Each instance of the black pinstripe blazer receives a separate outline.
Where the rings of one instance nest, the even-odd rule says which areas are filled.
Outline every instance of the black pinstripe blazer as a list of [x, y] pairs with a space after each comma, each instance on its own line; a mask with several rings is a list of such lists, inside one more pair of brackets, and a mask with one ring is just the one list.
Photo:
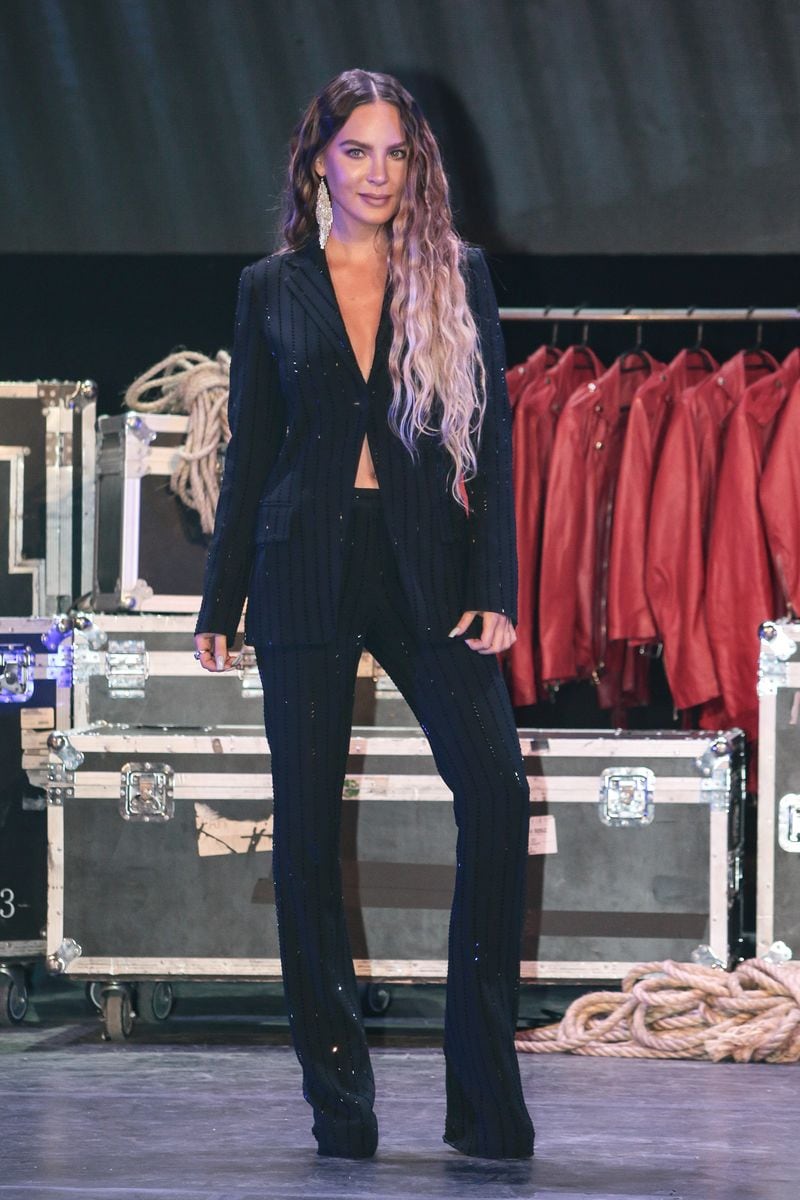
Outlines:
[[505, 381], [505, 358], [496, 302], [483, 252], [473, 247], [467, 252], [469, 302], [477, 322], [487, 374], [487, 408], [478, 451], [479, 473], [467, 485], [469, 517], [448, 493], [446, 475], [451, 461], [432, 435], [420, 437], [416, 464], [390, 428], [386, 417], [392, 394], [387, 360], [392, 334], [387, 286], [370, 377], [365, 383], [348, 339], [323, 253], [313, 240], [301, 249], [264, 258], [244, 269], [240, 279], [232, 360], [229, 414], [231, 433], [196, 631], [224, 633], [231, 642], [247, 595], [246, 638], [249, 644], [291, 645], [326, 642], [333, 636], [347, 525], [362, 441], [367, 436], [413, 623], [423, 640], [444, 639], [465, 609], [498, 611], [517, 621], [517, 560], [511, 462], [511, 416]]

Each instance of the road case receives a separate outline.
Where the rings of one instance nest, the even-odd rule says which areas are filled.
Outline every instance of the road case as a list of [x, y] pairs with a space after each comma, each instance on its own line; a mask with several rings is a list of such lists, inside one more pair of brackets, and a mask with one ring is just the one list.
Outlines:
[[768, 952], [775, 942], [783, 942], [795, 956], [800, 956], [800, 648], [800, 624], [776, 620], [762, 625], [759, 670], [758, 822], [756, 876], [756, 950], [759, 955]]
[[179, 415], [129, 413], [99, 418], [97, 434], [97, 519], [95, 541], [93, 607], [99, 610], [165, 613], [196, 613], [199, 609], [209, 539], [201, 530], [198, 514], [187, 507], [169, 488], [169, 480], [179, 461], [190, 418]]
[[[280, 976], [271, 867], [272, 812], [268, 746], [262, 734], [233, 729], [160, 731], [104, 727], [53, 735], [48, 796], [49, 861], [48, 960], [51, 969], [86, 979], [104, 979], [117, 987], [124, 981], [201, 977], [267, 979]], [[725, 963], [732, 958], [737, 932], [743, 740], [741, 734], [637, 734], [519, 730], [531, 788], [528, 893], [521, 976], [528, 980], [619, 980], [639, 961], [664, 958], [686, 959], [703, 942]], [[381, 980], [442, 980], [446, 974], [448, 922], [454, 876], [455, 830], [450, 793], [437, 774], [427, 740], [419, 728], [353, 728], [344, 789], [342, 852], [345, 901], [357, 974]]]
[[63, 728], [70, 721], [71, 648], [69, 623], [29, 618], [0, 619], [0, 1024], [20, 1022], [27, 1012], [27, 970], [45, 951], [47, 853], [46, 790], [48, 771], [47, 738], [56, 726]]
[[91, 592], [94, 509], [96, 386], [92, 381], [0, 382], [0, 616], [46, 616], [69, 608], [74, 598]]
[[[184, 727], [226, 725], [263, 728], [263, 695], [253, 647], [244, 647], [237, 669], [217, 675], [203, 671], [192, 656], [195, 617], [177, 615], [84, 613], [83, 627], [74, 634], [74, 725], [80, 728], [104, 721], [114, 724]], [[413, 725], [413, 714], [388, 676], [369, 653], [363, 651], [358, 666], [352, 722], [357, 725]]]

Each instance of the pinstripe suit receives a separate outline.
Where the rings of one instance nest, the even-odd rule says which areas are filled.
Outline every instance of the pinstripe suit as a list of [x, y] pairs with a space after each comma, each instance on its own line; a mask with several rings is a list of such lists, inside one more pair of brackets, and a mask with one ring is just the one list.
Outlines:
[[[444, 1139], [465, 1153], [511, 1158], [532, 1154], [533, 1132], [522, 1094], [513, 1037], [516, 1020], [529, 791], [509, 698], [495, 655], [480, 655], [447, 634], [465, 609], [503, 612], [516, 622], [517, 569], [511, 469], [510, 419], [497, 308], [483, 254], [469, 251], [469, 289], [488, 377], [487, 404], [477, 478], [468, 484], [469, 518], [446, 493], [446, 459], [431, 437], [421, 439], [415, 464], [388, 426], [390, 322], [386, 295], [369, 379], [364, 381], [348, 341], [323, 254], [311, 244], [299, 251], [259, 261], [242, 273], [232, 365], [230, 416], [232, 430], [197, 631], [233, 634], [248, 590], [246, 637], [255, 646], [264, 689], [265, 725], [271, 751], [274, 804], [274, 873], [283, 976], [293, 1034], [320, 1153], [363, 1157], [375, 1151], [374, 1083], [362, 1023], [342, 904], [339, 841], [342, 784], [346, 767], [358, 658], [365, 647], [377, 657], [409, 703], [430, 742], [437, 768], [452, 792], [458, 829], [456, 883], [451, 914], [445, 1035], [447, 1106]], [[353, 488], [365, 432], [381, 489]]]
[[470, 292], [481, 335], [488, 378], [487, 411], [479, 453], [479, 475], [468, 484], [470, 518], [448, 494], [445, 481], [449, 459], [431, 436], [420, 438], [416, 465], [388, 426], [386, 416], [391, 396], [387, 359], [391, 335], [387, 289], [370, 378], [365, 384], [348, 340], [322, 252], [314, 242], [298, 252], [263, 259], [244, 270], [240, 283], [231, 376], [230, 419], [232, 430], [211, 548], [198, 630], [226, 633], [231, 642], [250, 583], [246, 627], [248, 644], [290, 645], [327, 642], [333, 634], [352, 488], [363, 438], [367, 435], [399, 563], [411, 619], [422, 638], [444, 638], [464, 609], [502, 612], [517, 622], [517, 568], [511, 464], [511, 420], [504, 375], [504, 352], [494, 296], [482, 252], [470, 250]]

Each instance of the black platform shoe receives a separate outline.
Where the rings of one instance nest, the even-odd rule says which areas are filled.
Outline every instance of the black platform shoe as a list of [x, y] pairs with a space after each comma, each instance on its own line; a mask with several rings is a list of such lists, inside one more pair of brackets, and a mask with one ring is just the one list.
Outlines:
[[355, 1159], [365, 1159], [374, 1156], [378, 1143], [378, 1127], [375, 1115], [370, 1113], [371, 1120], [332, 1120], [324, 1115], [316, 1115], [312, 1130], [318, 1144], [317, 1152], [320, 1156]]

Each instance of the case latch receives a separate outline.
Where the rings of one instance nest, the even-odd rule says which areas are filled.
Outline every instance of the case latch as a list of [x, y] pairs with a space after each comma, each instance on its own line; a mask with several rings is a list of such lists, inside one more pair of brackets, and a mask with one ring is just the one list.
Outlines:
[[121, 699], [145, 697], [145, 685], [149, 675], [148, 659], [145, 641], [139, 640], [114, 641], [109, 640], [105, 660], [105, 672], [110, 696]]
[[124, 820], [148, 822], [166, 822], [174, 816], [174, 771], [167, 763], [129, 762], [122, 767], [120, 773], [120, 813]]
[[778, 806], [778, 843], [783, 850], [792, 853], [800, 853], [800, 795], [789, 793], [780, 798]]
[[651, 823], [654, 818], [654, 792], [655, 776], [653, 771], [647, 768], [632, 768], [619, 767], [603, 770], [601, 777], [599, 811], [601, 821], [607, 826], [618, 827], [643, 826]]
[[0, 644], [0, 703], [24, 703], [34, 694], [34, 676], [32, 656], [28, 647], [23, 645]]

